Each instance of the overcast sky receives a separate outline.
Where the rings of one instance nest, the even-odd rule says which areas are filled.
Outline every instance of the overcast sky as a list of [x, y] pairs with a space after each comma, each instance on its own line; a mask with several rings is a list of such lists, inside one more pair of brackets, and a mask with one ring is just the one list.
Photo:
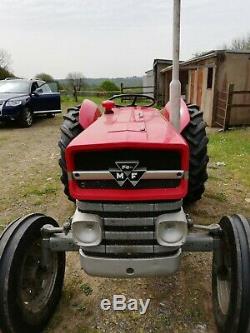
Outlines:
[[[0, 0], [0, 48], [6, 49], [12, 57], [11, 69], [19, 76], [30, 77], [40, 72], [48, 72], [56, 78], [64, 78], [70, 71], [80, 71], [87, 77], [110, 77], [143, 75], [146, 70], [150, 69], [154, 58], [171, 58], [171, 44], [172, 0]], [[197, 51], [209, 50], [220, 47], [224, 42], [229, 42], [232, 38], [246, 35], [250, 30], [250, 0], [182, 0], [182, 34], [181, 57], [184, 61], [191, 57]]]

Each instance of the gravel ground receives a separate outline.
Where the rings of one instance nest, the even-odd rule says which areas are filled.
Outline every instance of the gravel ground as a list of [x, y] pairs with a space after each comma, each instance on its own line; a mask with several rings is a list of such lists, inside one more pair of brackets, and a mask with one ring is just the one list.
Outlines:
[[[67, 254], [67, 266], [64, 290], [60, 304], [47, 329], [47, 333], [116, 332], [150, 332], [211, 333], [216, 331], [213, 319], [211, 300], [211, 254], [195, 254], [185, 253], [179, 271], [175, 275], [164, 278], [156, 278], [125, 280], [88, 277], [80, 268], [78, 254]], [[57, 161], [59, 152], [57, 144], [62, 116], [58, 115], [55, 119], [39, 119], [30, 129], [20, 129], [14, 126], [0, 126], [0, 172], [3, 176], [0, 199], [0, 228], [15, 218], [31, 212], [41, 212], [52, 216], [62, 222], [74, 212], [74, 206], [64, 196], [59, 179], [60, 172]], [[249, 213], [244, 200], [248, 196], [246, 187], [232, 178], [222, 167], [215, 168], [211, 167], [209, 171], [211, 176], [204, 199], [188, 209], [195, 222], [206, 224], [219, 221], [219, 217], [225, 214], [236, 212]], [[148, 311], [143, 316], [136, 311], [117, 312], [112, 310], [106, 311], [100, 310], [100, 303], [103, 298], [112, 299], [113, 294], [122, 294], [129, 298], [151, 299]], [[224, 187], [225, 197], [221, 198], [219, 194], [226, 176], [228, 185]], [[210, 163], [216, 162], [211, 159]]]

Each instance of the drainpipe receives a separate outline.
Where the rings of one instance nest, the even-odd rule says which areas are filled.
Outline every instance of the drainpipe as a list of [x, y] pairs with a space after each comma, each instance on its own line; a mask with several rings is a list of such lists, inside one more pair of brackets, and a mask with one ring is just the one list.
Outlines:
[[170, 120], [173, 126], [174, 126], [178, 132], [180, 128], [180, 112], [181, 90], [181, 84], [179, 80], [179, 62], [180, 40], [180, 18], [181, 4], [181, 0], [174, 0], [173, 7], [173, 57], [172, 76], [172, 80], [170, 84]]

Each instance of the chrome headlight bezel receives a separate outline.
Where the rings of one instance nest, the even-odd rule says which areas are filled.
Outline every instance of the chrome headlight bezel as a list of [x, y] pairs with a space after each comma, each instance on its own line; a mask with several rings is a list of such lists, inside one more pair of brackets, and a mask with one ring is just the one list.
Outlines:
[[161, 215], [156, 220], [155, 230], [157, 241], [161, 246], [174, 247], [181, 247], [185, 243], [188, 231], [188, 226], [186, 216], [182, 208], [179, 212], [169, 213]]
[[83, 247], [98, 246], [102, 241], [103, 232], [103, 228], [102, 219], [98, 215], [85, 213], [81, 212], [77, 209], [74, 214], [72, 218], [72, 235], [74, 240], [79, 246]]

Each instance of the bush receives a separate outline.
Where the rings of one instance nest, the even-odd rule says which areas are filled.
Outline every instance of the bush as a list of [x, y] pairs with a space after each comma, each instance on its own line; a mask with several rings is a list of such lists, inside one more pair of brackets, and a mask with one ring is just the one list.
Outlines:
[[14, 75], [6, 69], [0, 67], [0, 80], [2, 80], [9, 77], [13, 77], [14, 79]]
[[105, 82], [104, 80], [100, 86], [100, 89], [104, 91], [110, 91], [115, 92], [120, 90], [116, 85], [116, 84], [109, 80], [105, 80]]
[[53, 82], [54, 80], [54, 79], [50, 74], [44, 73], [40, 73], [35, 76], [35, 77], [43, 81], [48, 82]]

